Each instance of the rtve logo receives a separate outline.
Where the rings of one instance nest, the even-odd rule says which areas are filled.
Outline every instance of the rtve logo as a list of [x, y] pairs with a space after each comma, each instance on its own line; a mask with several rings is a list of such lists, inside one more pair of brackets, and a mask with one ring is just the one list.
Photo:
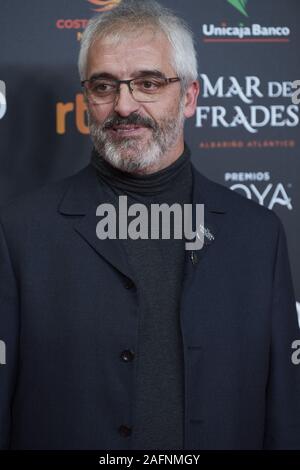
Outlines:
[[1, 80], [0, 81], [0, 119], [2, 119], [3, 118], [5, 114], [7, 109], [6, 94], [6, 89], [5, 82]]
[[78, 93], [75, 97], [75, 102], [66, 102], [68, 103], [58, 102], [56, 105], [56, 132], [61, 135], [65, 134], [68, 130], [69, 126], [74, 127], [82, 134], [89, 134], [89, 129], [86, 122], [86, 107], [82, 93]]

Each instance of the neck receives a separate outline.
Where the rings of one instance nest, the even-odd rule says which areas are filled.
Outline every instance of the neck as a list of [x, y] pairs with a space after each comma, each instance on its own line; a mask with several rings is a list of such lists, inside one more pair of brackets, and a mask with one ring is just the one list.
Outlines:
[[177, 184], [177, 181], [181, 179], [186, 172], [190, 173], [190, 151], [185, 142], [181, 153], [177, 158], [173, 158], [172, 163], [150, 174], [135, 174], [122, 171], [114, 167], [101, 156], [94, 148], [92, 152], [91, 164], [97, 169], [100, 179], [111, 185], [125, 190], [147, 194], [151, 194], [160, 193], [164, 191], [169, 187]]

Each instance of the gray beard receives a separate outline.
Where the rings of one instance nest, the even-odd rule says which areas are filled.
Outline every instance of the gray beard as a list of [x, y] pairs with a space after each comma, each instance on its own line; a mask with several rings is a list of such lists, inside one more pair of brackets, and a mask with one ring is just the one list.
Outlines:
[[185, 119], [184, 114], [184, 103], [181, 99], [177, 117], [172, 119], [163, 119], [160, 124], [153, 123], [151, 130], [152, 134], [147, 143], [143, 143], [139, 139], [125, 138], [118, 142], [112, 141], [106, 131], [104, 130], [105, 122], [101, 125], [96, 121], [88, 109], [88, 124], [92, 141], [97, 152], [109, 163], [113, 166], [123, 171], [131, 173], [147, 173], [150, 168], [158, 165], [162, 160], [167, 151], [175, 145], [183, 128]]

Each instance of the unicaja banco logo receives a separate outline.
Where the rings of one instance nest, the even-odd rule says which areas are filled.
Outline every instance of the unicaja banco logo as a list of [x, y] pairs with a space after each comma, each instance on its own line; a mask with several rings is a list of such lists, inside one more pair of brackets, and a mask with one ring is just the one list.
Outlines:
[[1, 80], [0, 81], [0, 119], [3, 118], [6, 112], [7, 107], [6, 98], [6, 91], [5, 82]]
[[248, 14], [246, 10], [247, 1], [249, 0], [227, 0], [229, 4], [230, 4], [235, 8], [242, 14], [247, 17], [248, 17]]
[[291, 30], [289, 26], [284, 24], [278, 25], [264, 25], [257, 23], [249, 24], [249, 16], [246, 8], [248, 1], [246, 0], [226, 0], [229, 4], [237, 10], [239, 14], [245, 16], [245, 23], [239, 21], [238, 24], [233, 24], [229, 21], [223, 19], [219, 24], [209, 23], [203, 23], [202, 26], [203, 42], [221, 42], [225, 43], [238, 42], [261, 43], [290, 43], [290, 38]]
[[114, 8], [121, 3], [121, 0], [88, 0], [89, 2], [90, 3], [99, 8], [93, 8], [94, 11], [98, 12], [102, 12], [110, 10]]

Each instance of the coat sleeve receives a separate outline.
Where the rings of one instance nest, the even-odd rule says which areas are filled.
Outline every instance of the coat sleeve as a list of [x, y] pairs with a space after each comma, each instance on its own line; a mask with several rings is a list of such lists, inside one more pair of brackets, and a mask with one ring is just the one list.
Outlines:
[[292, 363], [292, 355], [294, 351], [292, 347], [293, 342], [300, 339], [300, 332], [297, 319], [296, 303], [291, 275], [286, 238], [282, 224], [279, 220], [279, 225], [277, 247], [273, 278], [272, 315], [272, 331], [269, 374], [267, 387], [264, 449], [300, 449], [300, 366]]
[[0, 370], [0, 449], [5, 449], [9, 448], [10, 443], [11, 413], [12, 399], [15, 386], [18, 350], [18, 294], [16, 280], [14, 274], [7, 244], [5, 238], [3, 228], [0, 221], [0, 339], [1, 343]]

